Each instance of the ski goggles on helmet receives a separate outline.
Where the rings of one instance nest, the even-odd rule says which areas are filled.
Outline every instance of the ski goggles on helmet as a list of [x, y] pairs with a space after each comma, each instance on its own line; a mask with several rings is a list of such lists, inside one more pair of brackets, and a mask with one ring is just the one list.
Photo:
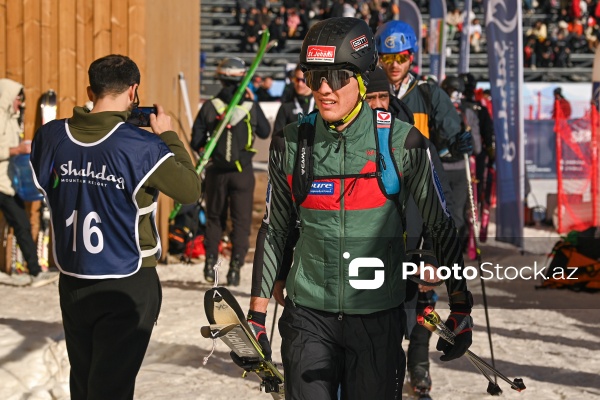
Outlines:
[[402, 52], [404, 53], [390, 54], [382, 54], [380, 55], [381, 59], [382, 62], [386, 64], [392, 64], [395, 62], [394, 61], [400, 64], [402, 64], [409, 60], [411, 55], [407, 51], [406, 53]]
[[308, 70], [303, 73], [306, 81], [306, 85], [310, 87], [311, 90], [318, 91], [324, 80], [328, 85], [333, 91], [336, 91], [347, 85], [350, 81], [352, 77], [356, 76], [355, 72], [348, 70], [343, 69], [339, 70]]

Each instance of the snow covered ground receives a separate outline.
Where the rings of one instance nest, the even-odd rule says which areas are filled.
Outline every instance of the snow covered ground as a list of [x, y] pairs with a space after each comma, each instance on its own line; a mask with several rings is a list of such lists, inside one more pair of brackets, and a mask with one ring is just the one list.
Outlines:
[[[592, 294], [558, 290], [536, 290], [534, 280], [496, 280], [486, 281], [494, 350], [497, 368], [512, 379], [522, 377], [528, 389], [521, 393], [511, 390], [507, 384], [500, 382], [504, 399], [600, 399], [600, 293]], [[267, 399], [271, 397], [259, 391], [255, 377], [241, 378], [241, 370], [231, 362], [225, 345], [218, 342], [216, 352], [205, 366], [201, 360], [209, 354], [212, 342], [200, 336], [200, 326], [207, 324], [203, 307], [203, 294], [210, 287], [202, 280], [202, 264], [186, 265], [172, 263], [157, 267], [163, 286], [164, 297], [162, 311], [137, 381], [136, 399]], [[69, 367], [62, 328], [56, 284], [36, 289], [0, 285], [0, 399], [15, 400], [69, 399], [68, 383]], [[435, 349], [436, 338], [432, 338], [431, 355], [434, 399], [457, 399], [472, 400], [486, 398], [487, 381], [464, 359], [442, 364]], [[546, 256], [542, 254], [521, 254], [512, 248], [498, 245], [485, 245], [482, 250], [484, 260], [506, 266], [544, 265]], [[488, 361], [490, 352], [481, 302], [481, 287], [478, 279], [469, 283], [478, 305], [472, 314], [476, 325], [472, 351]], [[244, 308], [248, 305], [251, 269], [248, 263], [243, 270], [241, 286], [232, 290]], [[280, 360], [279, 348], [280, 340], [277, 331], [272, 339], [275, 360]], [[544, 251], [549, 251], [555, 239], [552, 235], [533, 233], [538, 236], [546, 236]], [[448, 314], [443, 296], [437, 306], [442, 318]], [[273, 303], [268, 318], [270, 326], [273, 314]]]

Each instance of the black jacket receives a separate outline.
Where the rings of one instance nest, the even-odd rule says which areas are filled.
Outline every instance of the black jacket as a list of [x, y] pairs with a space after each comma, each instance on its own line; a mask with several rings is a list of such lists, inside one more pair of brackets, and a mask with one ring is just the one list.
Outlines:
[[[198, 151], [205, 146], [218, 125], [217, 112], [212, 102], [207, 101], [202, 106], [195, 120], [192, 131], [192, 139], [190, 144], [193, 150]], [[270, 133], [270, 125], [258, 103], [254, 103], [253, 107], [250, 110], [250, 123], [253, 135], [263, 139], [268, 138]], [[225, 86], [217, 95], [225, 104], [229, 104], [236, 88], [233, 86]], [[243, 167], [250, 164], [254, 154], [253, 152], [243, 151], [239, 161]], [[246, 124], [242, 122], [238, 124], [231, 129], [234, 134], [238, 134], [246, 136], [248, 134]], [[242, 99], [240, 103], [246, 100]]]

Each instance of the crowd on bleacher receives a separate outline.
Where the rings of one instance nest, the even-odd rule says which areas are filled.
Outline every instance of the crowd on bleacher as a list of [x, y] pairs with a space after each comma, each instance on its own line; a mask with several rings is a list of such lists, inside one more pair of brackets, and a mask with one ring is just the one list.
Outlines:
[[551, 67], [566, 68], [571, 67], [570, 55], [574, 53], [593, 53], [600, 38], [600, 0], [555, 0], [545, 1], [525, 0], [524, 5], [525, 15], [543, 14], [545, 18], [535, 20], [528, 28], [524, 29], [524, 67], [534, 68], [541, 67], [547, 68]]
[[[309, 27], [316, 21], [330, 17], [350, 16], [364, 19], [374, 32], [383, 23], [393, 18], [399, 11], [393, 1], [373, 0], [237, 0], [236, 13], [237, 22], [242, 28], [240, 52], [256, 52], [261, 29], [269, 28], [272, 39], [278, 40], [278, 45], [274, 52], [285, 52], [287, 39], [297, 39], [302, 40]], [[550, 67], [567, 68], [571, 66], [570, 56], [574, 53], [593, 53], [600, 38], [600, 0], [523, 0], [524, 64], [525, 68]], [[485, 50], [485, 31], [482, 18], [477, 17], [483, 14], [483, 0], [473, 0], [470, 17], [469, 36], [472, 52], [477, 53]], [[463, 10], [464, 2], [456, 0], [446, 0], [448, 10], [446, 21], [449, 40], [460, 40], [465, 14]], [[424, 14], [429, 13], [429, 0], [414, 0]], [[427, 52], [427, 27], [423, 25], [423, 35], [422, 51]]]

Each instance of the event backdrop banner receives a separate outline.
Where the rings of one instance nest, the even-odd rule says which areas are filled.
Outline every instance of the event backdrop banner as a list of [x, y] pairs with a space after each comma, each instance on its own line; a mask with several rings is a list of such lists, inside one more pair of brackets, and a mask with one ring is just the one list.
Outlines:
[[[417, 37], [417, 42], [420, 46], [422, 42], [422, 17], [419, 8], [413, 0], [399, 0], [398, 4], [400, 12], [399, 20], [406, 23], [412, 27]], [[422, 67], [422, 52], [420, 48], [419, 51], [415, 54], [415, 58], [419, 74], [423, 74]]]
[[486, 26], [489, 72], [493, 105], [494, 125], [496, 140], [497, 201], [496, 218], [497, 229], [496, 240], [513, 244], [523, 248], [524, 208], [524, 165], [522, 95], [523, 80], [522, 61], [522, 27], [521, 0], [485, 0]]
[[428, 38], [428, 49], [430, 60], [430, 74], [436, 76], [438, 82], [442, 82], [445, 76], [446, 46], [446, 0], [430, 0], [430, 20]]

